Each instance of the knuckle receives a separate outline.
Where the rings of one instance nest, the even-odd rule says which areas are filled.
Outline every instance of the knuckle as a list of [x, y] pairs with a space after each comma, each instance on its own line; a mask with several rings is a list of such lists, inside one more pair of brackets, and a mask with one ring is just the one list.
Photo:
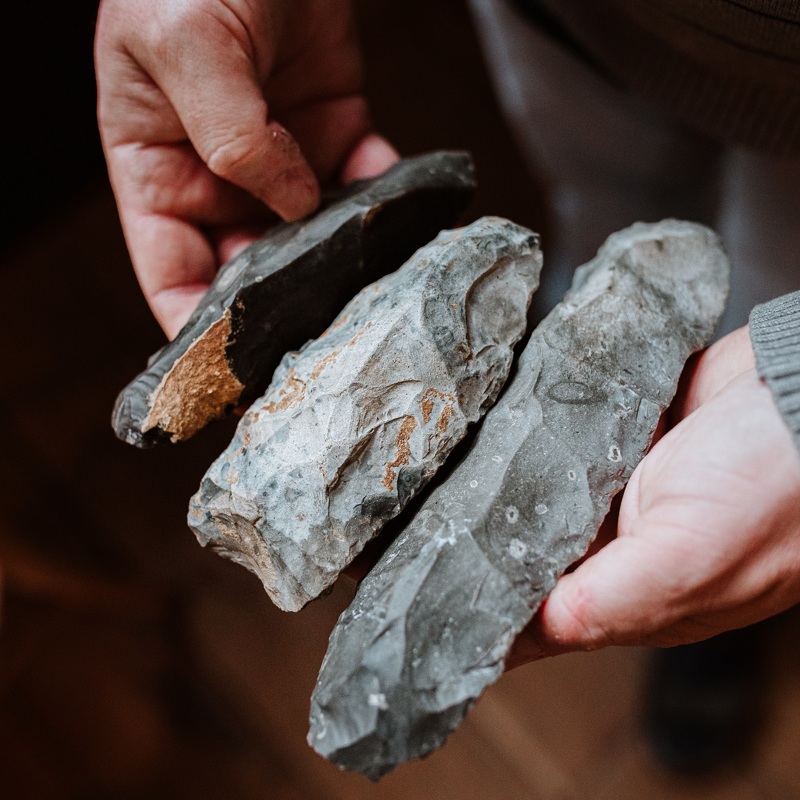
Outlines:
[[170, 3], [152, 4], [150, 13], [139, 12], [139, 22], [137, 36], [141, 39], [143, 46], [151, 55], [152, 60], [166, 69], [177, 71], [180, 63], [192, 49], [197, 47], [198, 40], [207, 39], [207, 25], [203, 19], [202, 4], [178, 2]]
[[209, 169], [216, 175], [226, 180], [234, 181], [245, 173], [250, 171], [251, 165], [258, 159], [260, 151], [259, 142], [256, 137], [248, 134], [239, 133], [228, 137], [210, 147], [204, 158]]
[[593, 600], [590, 592], [583, 586], [578, 586], [564, 596], [560, 602], [562, 614], [562, 631], [559, 637], [565, 645], [577, 647], [587, 650], [594, 650], [615, 643], [609, 633], [597, 618], [596, 609], [596, 604]]
[[165, 42], [177, 36], [195, 32], [203, 18], [196, 4], [179, 2], [166, 4], [160, 7], [157, 20], [158, 24], [150, 29], [152, 34]]

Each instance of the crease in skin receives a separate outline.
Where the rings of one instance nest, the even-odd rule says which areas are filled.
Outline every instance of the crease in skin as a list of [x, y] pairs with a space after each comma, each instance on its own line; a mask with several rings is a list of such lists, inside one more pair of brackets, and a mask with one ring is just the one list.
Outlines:
[[[254, 19], [249, 24], [242, 18], [235, 8], [235, 4], [227, 0], [218, 0], [210, 9], [201, 6], [197, 9], [202, 13], [209, 13], [230, 35], [242, 48], [244, 54], [250, 63], [255, 65], [258, 50], [252, 31], [258, 27]], [[228, 12], [225, 18], [213, 12], [221, 8]], [[278, 40], [279, 33], [272, 40]], [[273, 22], [277, 21], [273, 12]], [[269, 4], [270, 9], [276, 4]]]

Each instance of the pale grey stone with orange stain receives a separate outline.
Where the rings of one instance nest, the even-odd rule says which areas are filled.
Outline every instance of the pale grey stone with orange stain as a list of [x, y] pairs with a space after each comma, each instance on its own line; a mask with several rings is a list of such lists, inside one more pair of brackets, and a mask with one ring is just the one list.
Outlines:
[[[578, 270], [571, 291], [534, 332], [505, 394], [487, 415], [468, 454], [444, 484], [437, 488], [363, 581], [353, 601], [335, 627], [312, 699], [310, 745], [337, 764], [376, 779], [405, 761], [425, 755], [445, 742], [483, 690], [501, 675], [511, 644], [566, 569], [588, 550], [613, 499], [648, 448], [661, 413], [673, 397], [685, 360], [711, 337], [723, 308], [728, 286], [728, 261], [715, 233], [699, 225], [669, 220], [656, 224], [637, 224], [610, 237], [592, 262]], [[376, 695], [384, 699], [379, 706], [368, 701]]]
[[461, 230], [443, 232], [395, 273], [369, 286], [354, 298], [320, 338], [284, 358], [266, 395], [255, 403], [240, 423], [233, 442], [208, 471], [190, 507], [189, 522], [200, 540], [257, 573], [277, 606], [295, 611], [326, 590], [384, 523], [396, 515], [437, 470], [466, 431], [495, 400], [509, 373], [514, 347], [526, 330], [528, 305], [538, 282], [541, 261], [536, 234], [505, 219], [485, 218]]

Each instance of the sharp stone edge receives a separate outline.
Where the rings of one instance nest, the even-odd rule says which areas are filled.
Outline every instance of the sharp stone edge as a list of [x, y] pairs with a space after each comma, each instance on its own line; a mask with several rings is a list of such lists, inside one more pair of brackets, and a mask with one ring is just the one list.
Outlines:
[[354, 599], [334, 628], [312, 699], [309, 744], [340, 766], [376, 779], [406, 761], [426, 755], [444, 743], [485, 688], [499, 678], [512, 643], [566, 569], [588, 550], [611, 503], [649, 447], [660, 413], [672, 399], [685, 359], [710, 338], [722, 311], [728, 286], [728, 261], [714, 232], [695, 224], [669, 220], [656, 224], [637, 224], [609, 237], [594, 260], [577, 271], [570, 293], [534, 331], [507, 390], [484, 420], [472, 448], [447, 481], [436, 489], [361, 584]]
[[283, 354], [322, 332], [348, 300], [364, 286], [398, 267], [417, 249], [444, 228], [453, 225], [470, 200], [475, 188], [473, 165], [467, 153], [441, 151], [403, 160], [373, 180], [356, 183], [328, 201], [318, 213], [298, 223], [278, 225], [224, 267], [176, 339], [152, 356], [145, 371], [119, 394], [111, 422], [118, 437], [139, 447], [187, 439], [210, 422], [264, 392]]
[[209, 469], [190, 507], [189, 523], [200, 540], [255, 572], [278, 607], [295, 611], [326, 590], [363, 547], [427, 483], [474, 421], [494, 402], [509, 374], [515, 345], [526, 332], [528, 307], [539, 278], [541, 259], [536, 234], [504, 219], [484, 218], [463, 229], [443, 232], [395, 273], [366, 288], [347, 305], [326, 333], [299, 352], [286, 354], [267, 394], [253, 405], [239, 425], [231, 445]]

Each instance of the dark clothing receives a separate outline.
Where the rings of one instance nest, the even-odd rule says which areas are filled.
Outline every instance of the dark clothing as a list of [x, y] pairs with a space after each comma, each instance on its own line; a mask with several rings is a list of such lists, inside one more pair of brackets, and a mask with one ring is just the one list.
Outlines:
[[750, 316], [750, 335], [756, 357], [758, 373], [771, 389], [773, 397], [797, 443], [800, 448], [800, 292], [793, 292], [754, 308]]
[[721, 142], [742, 145], [777, 155], [800, 155], [800, 0], [515, 0], [541, 26], [583, 53], [593, 64], [620, 85], [656, 103], [693, 128]]

